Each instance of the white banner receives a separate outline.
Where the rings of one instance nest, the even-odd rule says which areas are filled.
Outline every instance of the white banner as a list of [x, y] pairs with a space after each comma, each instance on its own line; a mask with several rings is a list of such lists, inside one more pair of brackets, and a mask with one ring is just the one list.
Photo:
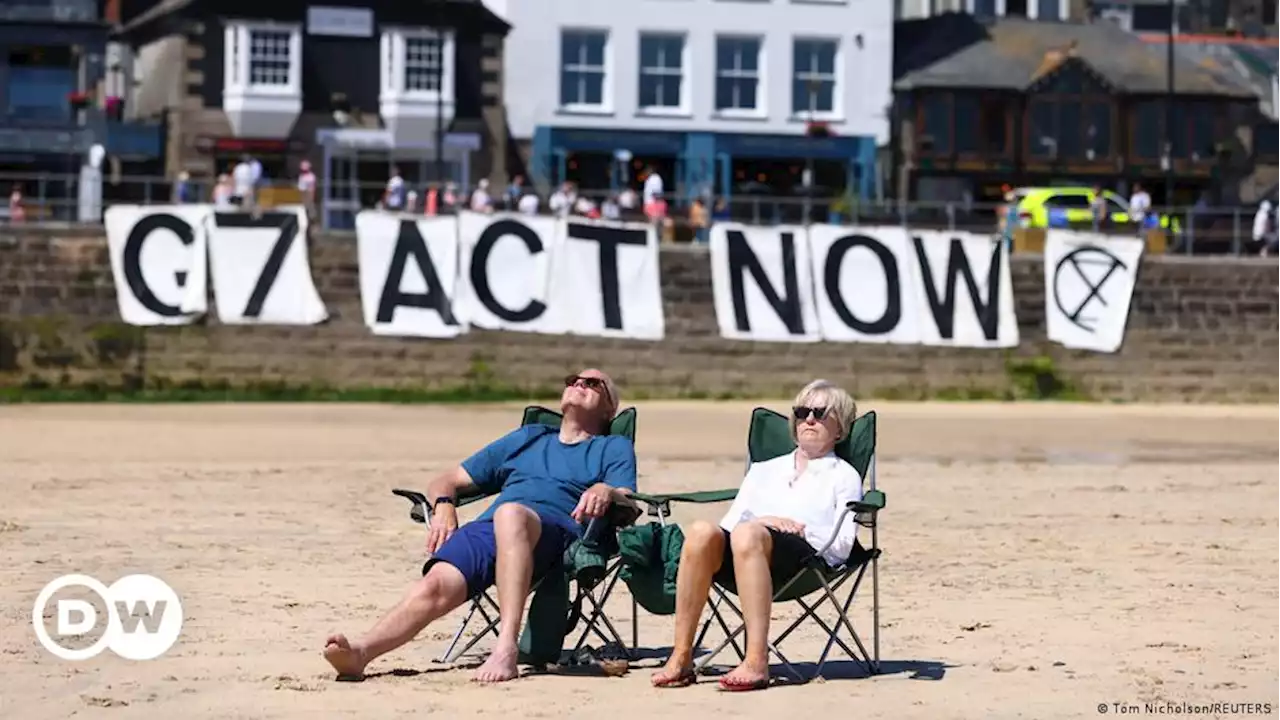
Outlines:
[[992, 236], [958, 232], [913, 231], [910, 235], [918, 263], [920, 280], [918, 301], [924, 316], [920, 325], [922, 343], [928, 345], [985, 348], [1007, 348], [1019, 345], [1019, 332], [1015, 313], [1008, 254], [1002, 241]]
[[208, 244], [215, 301], [219, 320], [225, 324], [264, 324], [309, 325], [321, 323], [328, 319], [327, 310], [314, 284], [308, 257], [306, 213], [301, 207], [282, 208], [265, 211], [259, 216], [243, 212], [215, 212]]
[[455, 310], [458, 269], [458, 243], [454, 218], [422, 218], [371, 211], [357, 213], [356, 221], [360, 291], [365, 324], [376, 335], [424, 337], [453, 337], [466, 331]]
[[564, 234], [557, 245], [552, 305], [570, 334], [651, 340], [662, 340], [665, 330], [659, 267], [659, 238], [653, 224], [596, 222], [571, 219], [559, 225]]
[[721, 336], [726, 338], [763, 341], [815, 342], [821, 340], [815, 308], [807, 232], [801, 227], [754, 227], [733, 223], [717, 223], [710, 230], [710, 244], [714, 305]]
[[1053, 229], [1047, 232], [1044, 252], [1045, 308], [1048, 339], [1069, 348], [1114, 353], [1122, 346], [1132, 297], [1144, 245], [1142, 239], [1114, 238], [1101, 235]]
[[511, 214], [489, 215], [464, 211], [457, 218], [457, 241], [459, 246], [458, 305], [461, 315], [471, 325], [484, 329], [560, 334], [565, 331], [564, 322], [551, 309], [550, 289], [553, 263], [558, 255], [558, 221], [552, 217], [527, 217]]
[[851, 228], [816, 224], [809, 231], [817, 314], [823, 340], [835, 342], [853, 342], [911, 344], [919, 343], [922, 312], [918, 267], [907, 231], [899, 226]]
[[104, 222], [119, 310], [124, 323], [141, 326], [183, 325], [192, 323], [208, 310], [207, 298], [208, 266], [206, 249], [211, 211], [209, 206], [188, 205], [166, 206], [118, 206], [108, 207], [104, 213]]

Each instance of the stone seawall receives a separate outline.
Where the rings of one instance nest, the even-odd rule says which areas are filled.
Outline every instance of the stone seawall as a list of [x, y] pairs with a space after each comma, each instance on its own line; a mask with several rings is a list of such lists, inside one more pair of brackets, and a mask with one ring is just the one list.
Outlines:
[[596, 364], [613, 372], [631, 396], [787, 396], [806, 381], [820, 375], [842, 383], [862, 398], [1067, 396], [1108, 400], [1276, 402], [1278, 395], [1278, 266], [1273, 260], [1145, 257], [1137, 283], [1123, 349], [1115, 354], [1070, 351], [1045, 338], [1043, 267], [1038, 255], [1012, 258], [1013, 286], [1022, 344], [1014, 350], [944, 349], [908, 345], [755, 343], [720, 339], [713, 309], [709, 256], [702, 248], [665, 248], [660, 261], [668, 337], [660, 343], [478, 331], [450, 341], [375, 337], [361, 322], [354, 235], [318, 235], [311, 243], [312, 274], [333, 318], [317, 327], [235, 327], [218, 325], [215, 317], [184, 328], [133, 328], [120, 322], [104, 236], [100, 228], [0, 228], [0, 386], [119, 384], [243, 386], [272, 382], [298, 386], [440, 389], [486, 386], [548, 392], [566, 371]]

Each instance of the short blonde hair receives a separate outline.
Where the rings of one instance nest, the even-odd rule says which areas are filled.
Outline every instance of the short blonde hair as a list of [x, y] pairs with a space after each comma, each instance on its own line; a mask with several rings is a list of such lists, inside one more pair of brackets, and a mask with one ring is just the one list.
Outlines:
[[[857, 415], [856, 403], [850, 394], [838, 386], [824, 379], [815, 379], [803, 387], [795, 397], [793, 406], [825, 407], [829, 415], [835, 418], [840, 428], [840, 433], [837, 442], [848, 435]], [[789, 418], [789, 428], [793, 441], [797, 441], [797, 430], [798, 422], [793, 412]]]

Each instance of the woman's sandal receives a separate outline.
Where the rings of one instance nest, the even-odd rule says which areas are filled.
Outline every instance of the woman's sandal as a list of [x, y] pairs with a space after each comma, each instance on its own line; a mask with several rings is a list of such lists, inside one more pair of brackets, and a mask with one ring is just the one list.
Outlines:
[[696, 671], [692, 668], [686, 668], [681, 670], [679, 674], [674, 677], [666, 679], [653, 683], [654, 687], [661, 688], [675, 688], [686, 687], [696, 682]]
[[770, 680], [768, 677], [750, 681], [743, 681], [731, 679], [727, 674], [719, 679], [719, 689], [728, 692], [739, 692], [761, 690], [768, 688], [770, 684]]

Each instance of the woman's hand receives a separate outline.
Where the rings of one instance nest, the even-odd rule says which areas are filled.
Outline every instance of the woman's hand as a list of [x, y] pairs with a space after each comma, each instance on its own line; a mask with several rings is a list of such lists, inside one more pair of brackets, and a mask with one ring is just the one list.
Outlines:
[[757, 517], [757, 521], [766, 526], [780, 532], [797, 535], [803, 535], [805, 527], [803, 524], [789, 519], [771, 516]]

